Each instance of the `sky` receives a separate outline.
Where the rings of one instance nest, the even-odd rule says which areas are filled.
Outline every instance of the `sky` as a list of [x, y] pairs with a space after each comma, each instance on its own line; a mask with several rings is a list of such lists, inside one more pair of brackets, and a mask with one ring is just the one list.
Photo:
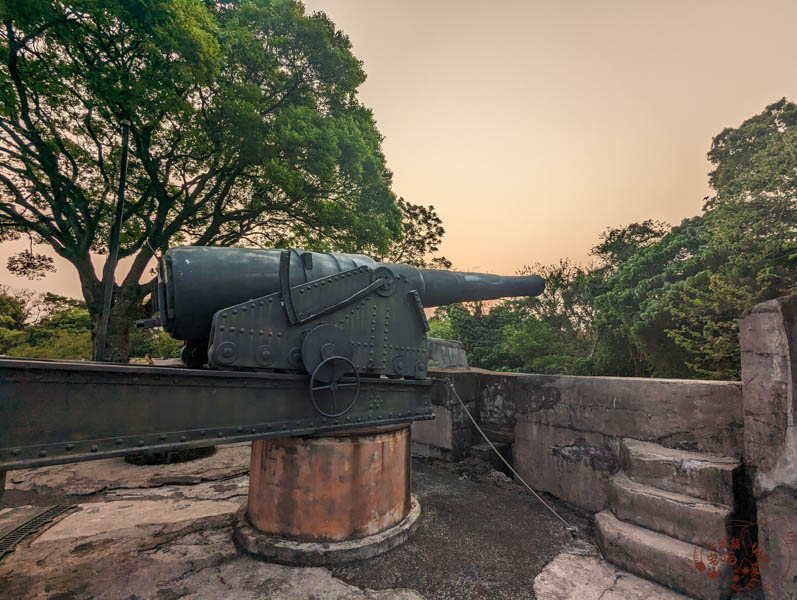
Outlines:
[[[447, 230], [440, 250], [457, 269], [512, 274], [525, 265], [553, 263], [565, 258], [584, 263], [602, 231], [648, 218], [675, 224], [700, 212], [704, 197], [711, 193], [706, 179], [711, 167], [706, 158], [713, 137], [726, 127], [737, 126], [783, 96], [797, 102], [797, 3], [792, 0], [723, 1], [567, 0], [560, 1], [458, 0], [306, 0], [307, 11], [323, 11], [348, 35], [368, 77], [358, 93], [361, 101], [373, 110], [397, 194], [413, 204], [433, 205]], [[4, 268], [8, 255], [25, 248], [25, 242], [0, 244], [0, 284], [81, 296], [74, 268], [57, 258], [58, 272], [36, 282], [11, 276]]]

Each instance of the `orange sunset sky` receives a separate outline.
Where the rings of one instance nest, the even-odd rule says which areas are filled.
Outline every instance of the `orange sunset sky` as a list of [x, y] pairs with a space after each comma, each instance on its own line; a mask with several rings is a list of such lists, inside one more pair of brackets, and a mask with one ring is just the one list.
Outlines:
[[[700, 212], [710, 166], [705, 157], [712, 137], [728, 126], [736, 126], [782, 96], [797, 101], [797, 2], [782, 0], [733, 1], [695, 0], [514, 1], [504, 0], [313, 0], [305, 3], [309, 11], [323, 10], [352, 40], [355, 55], [363, 61], [368, 77], [359, 94], [363, 103], [373, 109], [394, 178], [394, 192], [415, 204], [434, 204], [447, 230], [441, 250], [459, 269], [511, 274], [525, 264], [554, 262], [565, 257], [584, 262], [603, 229], [649, 218], [675, 223]], [[65, 261], [57, 259], [58, 272], [34, 283], [11, 276], [5, 269], [7, 256], [25, 247], [25, 243], [0, 244], [0, 283], [80, 297], [77, 275]]]

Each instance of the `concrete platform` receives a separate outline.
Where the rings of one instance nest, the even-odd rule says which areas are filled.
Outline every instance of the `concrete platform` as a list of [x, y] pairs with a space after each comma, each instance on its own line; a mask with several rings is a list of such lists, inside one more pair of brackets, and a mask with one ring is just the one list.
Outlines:
[[535, 578], [534, 591], [538, 598], [549, 600], [690, 600], [688, 597], [618, 569], [602, 560], [598, 556], [563, 553], [558, 556]]
[[[0, 600], [157, 599], [261, 599], [432, 600], [519, 599], [561, 600], [566, 597], [534, 580], [548, 566], [546, 579], [569, 569], [564, 553], [584, 555], [602, 571], [613, 568], [599, 561], [592, 539], [590, 518], [555, 500], [550, 500], [560, 513], [579, 529], [576, 539], [567, 534], [559, 522], [527, 492], [486, 465], [413, 462], [413, 491], [423, 507], [415, 535], [405, 545], [368, 560], [329, 568], [287, 567], [258, 560], [240, 552], [233, 543], [233, 518], [247, 494], [249, 446], [220, 447], [217, 455], [187, 464], [135, 466], [116, 459], [9, 473], [8, 489], [0, 508], [71, 503], [77, 506], [22, 542], [0, 562]], [[605, 577], [582, 580], [589, 590], [606, 591]], [[575, 579], [588, 571], [579, 566], [571, 574]], [[645, 595], [669, 600], [672, 596]]]

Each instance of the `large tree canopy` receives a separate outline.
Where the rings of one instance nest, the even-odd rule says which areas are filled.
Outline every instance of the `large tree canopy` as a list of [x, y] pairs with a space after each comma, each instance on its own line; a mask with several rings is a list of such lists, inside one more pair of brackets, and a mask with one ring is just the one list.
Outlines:
[[[366, 77], [347, 37], [323, 14], [306, 15], [302, 4], [293, 0], [239, 0], [211, 2], [196, 0], [1, 0], [0, 9], [0, 240], [29, 235], [34, 243], [46, 243], [77, 268], [89, 312], [95, 319], [100, 311], [102, 283], [91, 264], [91, 253], [106, 253], [118, 181], [122, 120], [130, 122], [130, 158], [120, 256], [134, 259], [116, 290], [109, 334], [125, 358], [128, 321], [138, 311], [147, 292], [147, 269], [152, 258], [174, 244], [284, 246], [353, 251], [367, 247], [387, 256], [392, 241], [402, 237], [402, 213], [391, 190], [391, 178], [371, 112], [358, 101], [356, 91]], [[47, 259], [28, 250], [8, 264], [15, 272], [33, 274], [47, 267]]]

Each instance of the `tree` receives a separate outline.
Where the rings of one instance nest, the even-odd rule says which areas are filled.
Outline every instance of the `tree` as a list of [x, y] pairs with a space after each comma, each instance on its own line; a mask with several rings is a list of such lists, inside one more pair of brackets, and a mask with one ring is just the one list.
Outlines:
[[28, 315], [26, 299], [22, 295], [15, 293], [7, 286], [0, 286], [0, 354], [6, 354], [11, 347], [21, 342], [24, 337], [23, 329]]
[[669, 299], [671, 311], [679, 320], [678, 326], [669, 331], [669, 335], [690, 354], [689, 366], [695, 373], [714, 378], [736, 378], [740, 377], [738, 319], [757, 303], [780, 296], [797, 293], [797, 105], [782, 98], [736, 128], [727, 128], [714, 138], [708, 157], [714, 166], [709, 178], [716, 195], [707, 199], [704, 209], [708, 241], [700, 250], [703, 270], [674, 287]]
[[452, 263], [445, 257], [431, 257], [437, 250], [445, 232], [442, 223], [433, 206], [426, 207], [409, 203], [402, 198], [398, 198], [398, 206], [401, 212], [401, 234], [390, 246], [386, 254], [380, 254], [378, 247], [373, 249], [368, 253], [379, 262], [401, 263], [408, 264], [421, 268], [451, 269]]
[[130, 355], [133, 357], [144, 357], [148, 354], [154, 358], [179, 358], [182, 344], [169, 336], [166, 332], [159, 328], [149, 329], [138, 329], [131, 325], [130, 338]]
[[670, 231], [671, 227], [666, 223], [653, 220], [646, 220], [641, 223], [632, 223], [626, 227], [614, 228], [609, 228], [600, 235], [600, 243], [592, 248], [591, 254], [599, 259], [604, 270], [611, 273], [615, 272], [620, 264], [630, 259], [642, 249], [660, 240]]
[[507, 302], [516, 306], [516, 314], [520, 317], [504, 328], [504, 350], [521, 358], [524, 370], [538, 373], [589, 374], [593, 372], [598, 336], [595, 320], [594, 298], [603, 291], [603, 273], [579, 266], [565, 259], [554, 265], [537, 265], [522, 268], [521, 274], [537, 273], [547, 281], [543, 293], [536, 297], [515, 299]]
[[36, 294], [27, 290], [16, 291], [4, 286], [0, 290], [0, 353], [19, 357], [91, 359], [90, 319], [84, 303], [50, 293]]
[[[651, 243], [648, 239], [631, 251], [623, 252], [623, 258], [604, 264], [605, 288], [595, 299], [597, 335], [603, 340], [599, 348], [614, 360], [626, 366], [620, 374], [639, 376], [680, 377], [690, 376], [685, 364], [689, 356], [667, 333], [677, 324], [671, 312], [665, 309], [665, 299], [673, 284], [701, 270], [700, 248], [708, 241], [704, 219], [699, 216], [684, 221]], [[633, 224], [627, 228], [634, 231], [638, 224]]]
[[[360, 104], [355, 93], [366, 77], [346, 38], [322, 12], [307, 16], [301, 4], [293, 0], [242, 0], [207, 2], [196, 0], [77, 0], [65, 3], [48, 0], [3, 0], [0, 4], [0, 187], [0, 234], [4, 240], [28, 234], [36, 244], [47, 244], [76, 268], [92, 324], [101, 312], [103, 281], [93, 270], [91, 253], [106, 254], [119, 169], [121, 121], [130, 122], [130, 162], [119, 258], [131, 257], [132, 264], [116, 286], [107, 343], [125, 360], [129, 352], [128, 329], [150, 290], [149, 269], [152, 259], [174, 244], [291, 246], [348, 251], [370, 246], [384, 253], [403, 227], [371, 111]], [[19, 274], [35, 274], [48, 265], [46, 259], [28, 250], [8, 265]]]
[[90, 360], [92, 356], [90, 317], [85, 305], [59, 296], [48, 294], [43, 302], [49, 305], [48, 310], [38, 321], [28, 325], [24, 331], [24, 339], [7, 351], [12, 356], [57, 359], [73, 359]]
[[663, 376], [738, 379], [740, 375], [738, 319], [760, 301], [797, 292], [797, 106], [783, 99], [735, 128], [727, 128], [714, 138], [708, 157], [714, 166], [709, 178], [716, 195], [706, 199], [702, 215], [685, 220], [678, 226], [622, 257], [607, 281], [610, 290], [595, 300], [602, 328], [621, 333], [638, 353], [639, 373]]
[[[714, 166], [709, 178], [716, 194], [705, 200], [702, 214], [685, 220], [675, 227], [651, 220], [605, 231], [592, 252], [600, 263], [583, 269], [564, 261], [557, 265], [532, 267], [547, 279], [545, 292], [536, 298], [507, 301], [499, 305], [502, 315], [511, 314], [497, 334], [481, 313], [449, 312], [451, 324], [479, 367], [494, 368], [521, 363], [520, 368], [534, 372], [726, 379], [740, 378], [738, 319], [759, 302], [797, 292], [797, 105], [782, 99], [735, 128], [728, 128], [714, 138], [709, 157]], [[502, 351], [484, 352], [497, 344]]]
[[519, 357], [508, 352], [505, 346], [505, 328], [518, 319], [515, 306], [504, 303], [492, 304], [488, 306], [483, 302], [472, 302], [470, 303], [457, 303], [444, 307], [438, 307], [430, 325], [451, 339], [462, 341], [465, 347], [468, 362], [471, 366], [501, 371], [517, 370], [522, 364]]

